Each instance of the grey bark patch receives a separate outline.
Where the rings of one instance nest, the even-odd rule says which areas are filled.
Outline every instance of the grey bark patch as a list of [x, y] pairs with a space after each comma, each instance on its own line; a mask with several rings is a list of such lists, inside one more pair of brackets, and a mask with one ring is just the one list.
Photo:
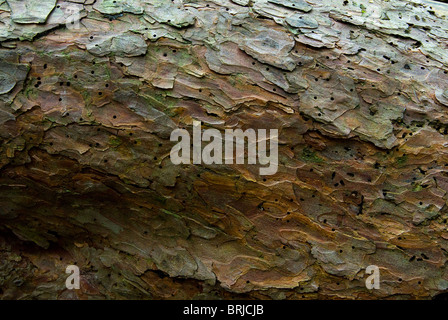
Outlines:
[[248, 3], [251, 1], [247, 0], [231, 0], [232, 2], [242, 6], [246, 6], [250, 4]]
[[147, 45], [143, 38], [137, 35], [126, 33], [127, 34], [122, 34], [115, 37], [107, 36], [99, 37], [97, 41], [88, 45], [87, 50], [91, 53], [98, 56], [105, 56], [111, 54], [124, 57], [130, 57], [144, 55], [147, 49]]
[[[28, 66], [23, 64], [19, 64], [9, 63], [6, 61], [0, 61], [0, 95], [6, 94], [12, 91], [17, 84], [18, 83], [22, 83], [25, 79], [28, 73]], [[1, 98], [4, 99], [4, 97]]]
[[292, 27], [297, 28], [301, 28], [314, 29], [318, 28], [319, 24], [318, 23], [314, 18], [306, 16], [306, 15], [299, 14], [295, 14], [286, 18], [286, 22]]
[[27, 24], [34, 23], [44, 23], [51, 12], [55, 6], [57, 0], [29, 0], [25, 1], [13, 0], [6, 0], [11, 9], [12, 13], [11, 17], [14, 22], [19, 23]]
[[436, 90], [435, 95], [437, 101], [445, 106], [448, 106], [448, 90], [443, 91], [443, 89], [438, 89], [440, 90]]
[[16, 83], [15, 79], [9, 75], [1, 71], [0, 72], [0, 94], [4, 94], [7, 93], [13, 89]]
[[195, 16], [191, 11], [189, 12], [170, 5], [169, 6], [165, 5], [166, 6], [161, 6], [153, 8], [150, 10], [146, 10], [146, 14], [151, 17], [155, 20], [160, 23], [167, 23], [172, 26], [179, 28], [187, 27], [194, 24], [195, 20]]
[[261, 62], [269, 64], [282, 69], [292, 71], [296, 65], [293, 59], [288, 55], [294, 46], [294, 42], [293, 38], [286, 34], [275, 30], [267, 30], [262, 30], [255, 38], [245, 38], [241, 44], [239, 45], [240, 49]]
[[307, 3], [307, 2], [299, 0], [270, 0], [267, 2], [283, 6], [289, 8], [296, 9], [305, 12], [309, 12], [312, 10], [312, 6]]
[[94, 9], [104, 14], [111, 15], [115, 15], [123, 13], [142, 14], [143, 12], [143, 7], [140, 0], [119, 1], [109, 0], [99, 0], [94, 4]]

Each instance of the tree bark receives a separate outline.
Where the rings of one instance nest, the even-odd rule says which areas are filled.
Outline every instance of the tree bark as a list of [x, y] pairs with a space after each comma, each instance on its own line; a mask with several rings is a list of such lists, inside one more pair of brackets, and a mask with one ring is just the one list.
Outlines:
[[[123, 0], [25, 1], [0, 0], [0, 297], [4, 299], [104, 299], [240, 298], [261, 299], [430, 299], [448, 291], [447, 249], [448, 129], [448, 5], [425, 1], [212, 0], [169, 1]], [[279, 139], [279, 167], [275, 175], [260, 176], [258, 164], [172, 164], [170, 133], [180, 127], [191, 133], [193, 120], [202, 122], [202, 129], [278, 129]], [[81, 289], [69, 290], [65, 287], [66, 267], [75, 263], [81, 270]], [[380, 289], [366, 289], [367, 266], [380, 268]]]

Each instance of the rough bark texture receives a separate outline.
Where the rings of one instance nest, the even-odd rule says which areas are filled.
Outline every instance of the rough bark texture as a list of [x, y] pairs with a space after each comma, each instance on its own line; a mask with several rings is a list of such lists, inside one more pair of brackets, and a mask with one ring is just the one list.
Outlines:
[[[223, 0], [203, 1], [140, 0], [12, 1], [0, 1], [0, 297], [5, 299], [44, 298], [139, 298], [146, 299], [201, 298], [346, 299], [409, 298], [429, 299], [448, 290], [447, 250], [448, 130], [448, 25], [443, 4], [414, 1]], [[175, 127], [190, 129], [193, 120], [201, 120], [204, 128], [262, 128], [279, 130], [279, 171], [273, 176], [259, 176], [257, 165], [172, 165], [170, 134]], [[82, 273], [81, 290], [65, 289], [65, 267], [77, 263]], [[367, 290], [365, 267], [376, 264], [381, 270], [381, 289]]]

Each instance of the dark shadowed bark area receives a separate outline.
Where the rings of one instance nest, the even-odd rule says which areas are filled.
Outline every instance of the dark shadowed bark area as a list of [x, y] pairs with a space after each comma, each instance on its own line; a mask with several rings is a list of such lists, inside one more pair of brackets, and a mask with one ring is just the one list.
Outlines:
[[[283, 299], [431, 299], [448, 291], [447, 249], [448, 134], [448, 6], [439, 2], [359, 0], [210, 0], [82, 0], [66, 1], [46, 0], [0, 1], [0, 298], [7, 299], [182, 299], [218, 298]], [[181, 127], [190, 132], [194, 121], [201, 121], [203, 129], [278, 129], [278, 171], [272, 175], [259, 175], [260, 164], [173, 164], [170, 158], [172, 131]], [[75, 263], [81, 270], [81, 290], [66, 290], [66, 267]], [[382, 287], [370, 290], [365, 287], [367, 266], [379, 266]]]

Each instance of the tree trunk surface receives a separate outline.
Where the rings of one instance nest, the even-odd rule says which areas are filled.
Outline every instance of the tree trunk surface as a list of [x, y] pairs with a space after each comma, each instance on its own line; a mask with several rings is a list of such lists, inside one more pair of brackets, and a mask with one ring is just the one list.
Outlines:
[[[431, 1], [321, 0], [152, 0], [0, 1], [0, 298], [7, 299], [236, 299], [431, 299], [448, 291], [448, 199], [448, 5]], [[200, 121], [203, 129], [278, 129], [278, 171], [272, 175], [259, 175], [260, 164], [173, 164], [169, 155], [176, 142], [169, 139], [174, 129], [183, 128], [191, 133], [193, 121]], [[65, 287], [67, 266], [76, 264], [81, 271], [81, 289], [71, 291]], [[367, 289], [368, 266], [379, 267], [380, 288]]]

